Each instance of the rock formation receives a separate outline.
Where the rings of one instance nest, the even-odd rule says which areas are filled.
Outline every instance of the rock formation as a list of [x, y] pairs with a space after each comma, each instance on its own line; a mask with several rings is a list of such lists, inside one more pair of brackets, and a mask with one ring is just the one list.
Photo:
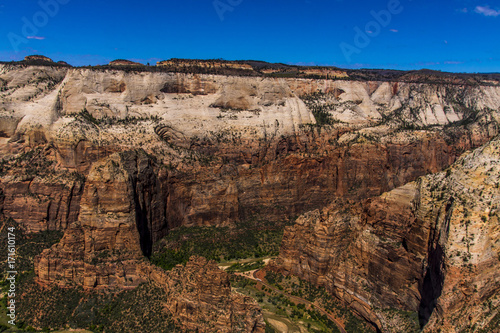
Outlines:
[[144, 258], [150, 255], [153, 242], [164, 234], [165, 205], [161, 200], [162, 189], [155, 170], [155, 163], [142, 151], [117, 153], [101, 160], [93, 165], [85, 185], [78, 221], [67, 228], [61, 241], [35, 258], [35, 272], [41, 284], [53, 284], [63, 287], [78, 285], [88, 289], [133, 288], [146, 281], [153, 281], [165, 289], [168, 295], [165, 301], [166, 310], [171, 313], [181, 327], [202, 332], [264, 332], [263, 317], [257, 304], [251, 299], [242, 295], [232, 293], [227, 274], [218, 268], [215, 262], [208, 262], [203, 258], [192, 258], [185, 267], [180, 266], [168, 273], [152, 265]]
[[168, 301], [165, 306], [182, 327], [189, 331], [212, 332], [218, 331], [223, 332], [264, 332], [265, 326], [261, 311], [257, 303], [251, 298], [238, 293], [231, 292], [228, 274], [218, 268], [215, 262], [207, 260], [201, 257], [192, 257], [185, 267], [179, 266], [168, 272], [164, 272], [152, 266], [145, 267], [143, 271], [149, 273], [149, 278], [165, 288], [168, 295]]
[[207, 60], [185, 59], [175, 59], [171, 59], [157, 62], [157, 66], [165, 66], [174, 67], [178, 69], [195, 68], [219, 68], [240, 69], [249, 71], [253, 71], [253, 67], [251, 65], [240, 62], [220, 60]]
[[[86, 175], [94, 162], [113, 153], [141, 147], [169, 169], [164, 186], [168, 195], [166, 218], [169, 226], [190, 225], [220, 225], [258, 213], [277, 220], [326, 205], [331, 197], [367, 198], [400, 186], [425, 174], [441, 170], [450, 164], [465, 150], [479, 146], [498, 133], [498, 110], [500, 106], [500, 89], [492, 85], [475, 86], [433, 85], [399, 82], [367, 82], [338, 80], [284, 79], [172, 73], [128, 73], [124, 71], [57, 67], [1, 65], [0, 74], [5, 90], [0, 93], [0, 135], [5, 138], [2, 148], [7, 157], [13, 157], [26, 146], [51, 145], [57, 168]], [[319, 127], [312, 110], [325, 107], [337, 124]], [[33, 202], [36, 223], [62, 219], [53, 214], [43, 214], [47, 207]], [[14, 190], [4, 190], [7, 204], [20, 200]], [[22, 213], [15, 205], [4, 211], [21, 221]], [[35, 186], [29, 191], [41, 197], [47, 196]], [[49, 200], [52, 210], [65, 200]], [[303, 98], [315, 98], [305, 106]], [[0, 186], [10, 186], [8, 180], [2, 180]], [[44, 229], [42, 225], [30, 229]]]
[[165, 209], [161, 199], [161, 186], [154, 169], [153, 163], [143, 151], [116, 153], [94, 164], [87, 179], [81, 201], [78, 221], [69, 226], [61, 242], [44, 251], [36, 262], [35, 270], [42, 283], [56, 283], [63, 286], [75, 283], [91, 288], [121, 286], [125, 287], [136, 286], [143, 281], [136, 271], [135, 261], [150, 255], [153, 241], [165, 234]]
[[53, 60], [45, 56], [41, 55], [29, 55], [31, 56], [27, 56], [23, 59], [26, 61], [42, 61], [52, 63], [53, 61]]
[[112, 61], [108, 64], [111, 66], [138, 66], [138, 65], [142, 66], [142, 64], [140, 63], [135, 62], [128, 60], [121, 59], [117, 59]]
[[[449, 167], [464, 151], [478, 147], [499, 134], [500, 86], [495, 77], [402, 73], [397, 81], [378, 73], [343, 71], [335, 69], [306, 69], [294, 77], [277, 75], [284, 65], [266, 67], [256, 62], [192, 61], [173, 60], [152, 68], [76, 68], [52, 65], [0, 64], [0, 213], [15, 220], [30, 233], [53, 228], [64, 230], [63, 240], [37, 258], [35, 268], [40, 284], [79, 285], [89, 289], [130, 288], [159, 276], [179, 281], [183, 288], [168, 306], [193, 331], [204, 320], [216, 321], [215, 329], [258, 331], [263, 327], [253, 304], [229, 291], [226, 277], [198, 259], [168, 275], [146, 264], [153, 243], [178, 226], [232, 225], [258, 215], [280, 221], [335, 202], [323, 212], [317, 211], [299, 219], [297, 225], [284, 235], [282, 269], [327, 287], [378, 327], [385, 325], [376, 308], [388, 307], [420, 312], [425, 327], [446, 326], [455, 310], [450, 303], [464, 304], [463, 300], [446, 297], [436, 286], [445, 277], [439, 268], [445, 260], [437, 259], [442, 242], [434, 230], [438, 219], [428, 218], [414, 203], [424, 197], [423, 182], [406, 184]], [[485, 326], [487, 321], [471, 306], [471, 320]], [[215, 285], [204, 285], [200, 280], [203, 273], [214, 277]], [[229, 314], [248, 311], [251, 315], [241, 320]], [[187, 293], [202, 303], [192, 304], [181, 297]], [[223, 312], [210, 313], [220, 301]], [[478, 289], [487, 282], [477, 279]], [[303, 78], [307, 75], [329, 79]]]
[[445, 171], [427, 176], [362, 203], [335, 202], [322, 210], [316, 210], [299, 217], [295, 225], [285, 230], [280, 257], [275, 264], [276, 268], [325, 287], [334, 295], [346, 302], [360, 314], [381, 329], [385, 328], [382, 310], [389, 309], [419, 312], [420, 322], [425, 331], [461, 332], [470, 329], [491, 329], [490, 322], [498, 313], [500, 300], [498, 271], [500, 267], [500, 236], [498, 224], [500, 202], [499, 179], [500, 140], [496, 139], [461, 158]]

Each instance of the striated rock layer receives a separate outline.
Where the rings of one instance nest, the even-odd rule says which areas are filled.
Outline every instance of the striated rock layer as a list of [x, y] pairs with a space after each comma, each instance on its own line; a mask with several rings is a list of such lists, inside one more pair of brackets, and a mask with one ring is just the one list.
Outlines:
[[[35, 268], [40, 284], [78, 285], [88, 288], [131, 288], [162, 273], [147, 265], [144, 258], [150, 254], [152, 244], [176, 226], [226, 225], [258, 215], [271, 219], [285, 219], [325, 205], [336, 198], [355, 201], [375, 197], [427, 174], [446, 169], [463, 151], [480, 146], [499, 133], [500, 88], [497, 81], [469, 84], [446, 80], [440, 84], [343, 80], [325, 80], [174, 73], [160, 70], [148, 71], [101, 68], [71, 68], [60, 66], [24, 66], [0, 63], [0, 213], [19, 222], [28, 231], [64, 229], [64, 238], [37, 258]], [[308, 238], [311, 218], [302, 217], [296, 227], [303, 236], [284, 235], [284, 268], [326, 286], [378, 326], [384, 325], [372, 306], [420, 310], [422, 322], [437, 323], [436, 315], [449, 304], [439, 302], [440, 289], [423, 287], [438, 285], [441, 278], [437, 273], [439, 250], [429, 250], [437, 219], [423, 219], [410, 201], [416, 202], [423, 189], [411, 184], [370, 201], [340, 210], [328, 209], [328, 217], [317, 217], [339, 227], [319, 227], [317, 243]], [[180, 316], [189, 329], [199, 328], [204, 319], [221, 324], [214, 329], [261, 330], [257, 314], [239, 320], [230, 313], [253, 312], [253, 305], [228, 292], [227, 278], [205, 267], [212, 264], [195, 263], [166, 277], [181, 281], [182, 290], [167, 307]], [[200, 280], [206, 270], [217, 282], [215, 286], [183, 284], [193, 276]], [[193, 304], [181, 297], [201, 286]], [[383, 232], [402, 241], [396, 252], [397, 242], [383, 243]], [[294, 260], [304, 257], [317, 259], [296, 266]], [[246, 64], [235, 63], [234, 70], [251, 71]], [[215, 317], [210, 316], [217, 303], [224, 310]], [[332, 270], [328, 260], [332, 257], [339, 270]], [[402, 273], [389, 274], [396, 269]]]
[[165, 211], [161, 201], [161, 188], [156, 176], [153, 163], [143, 151], [116, 153], [94, 164], [89, 174], [81, 201], [78, 221], [68, 227], [60, 243], [44, 251], [36, 261], [35, 270], [42, 283], [56, 283], [62, 286], [76, 283], [88, 288], [121, 286], [126, 287], [133, 287], [144, 281], [136, 272], [135, 261], [150, 255], [153, 241], [153, 229], [158, 238], [162, 232], [156, 229], [163, 225]]
[[500, 229], [499, 225], [500, 191], [500, 140], [496, 139], [461, 158], [445, 171], [420, 178], [416, 181], [360, 203], [335, 202], [322, 210], [316, 210], [299, 217], [295, 225], [286, 229], [279, 258], [274, 264], [275, 268], [325, 287], [334, 295], [343, 300], [368, 320], [381, 329], [387, 329], [384, 322], [383, 309], [392, 309], [419, 312], [420, 324], [429, 332], [443, 331], [454, 332], [482, 329], [489, 331], [494, 328], [500, 308]]
[[[260, 213], [272, 219], [280, 219], [325, 205], [331, 197], [366, 198], [389, 190], [430, 172], [436, 172], [448, 166], [464, 151], [481, 145], [498, 133], [500, 89], [497, 85], [426, 84], [422, 83], [268, 78], [158, 72], [136, 72], [113, 70], [0, 64], [0, 150], [9, 158], [37, 146], [51, 146], [55, 168], [87, 175], [95, 162], [113, 153], [139, 148], [156, 157], [167, 169], [164, 183], [167, 225], [222, 225]], [[4, 212], [33, 231], [56, 227], [64, 228], [78, 217], [78, 204], [67, 203], [69, 195], [78, 203], [79, 189], [54, 196], [47, 196], [47, 180], [39, 177], [29, 180], [29, 192], [47, 201], [42, 204], [29, 200], [34, 213], [30, 216], [20, 208], [26, 186], [19, 180], [1, 177], [0, 181], [5, 197]], [[318, 127], [313, 111], [323, 107], [333, 120], [333, 125]], [[69, 204], [71, 213], [68, 219], [63, 215]], [[55, 188], [58, 182], [48, 182]]]
[[[297, 79], [149, 72], [0, 64], [0, 149], [7, 158], [17, 158], [19, 153], [41, 146], [50, 148], [54, 169], [79, 173], [85, 177], [97, 161], [116, 152], [140, 148], [157, 159], [165, 174], [161, 181], [166, 207], [160, 230], [179, 225], [223, 225], [258, 214], [274, 219], [281, 219], [323, 206], [334, 197], [365, 198], [383, 193], [431, 172], [436, 172], [448, 166], [464, 151], [481, 145], [498, 133], [500, 89], [497, 85], [432, 84], [397, 82]], [[65, 228], [77, 218], [82, 188], [57, 190], [58, 182], [40, 176], [22, 180], [6, 177], [0, 171], [0, 186], [5, 196], [3, 212], [34, 231], [50, 228]], [[333, 121], [330, 125], [319, 127], [313, 112], [319, 108], [325, 110]], [[27, 190], [43, 200], [37, 201], [22, 196]], [[29, 203], [32, 214], [19, 208]], [[48, 195], [48, 186], [61, 194]], [[18, 169], [11, 174], [24, 172]]]
[[231, 292], [229, 277], [227, 273], [219, 269], [216, 263], [201, 257], [192, 257], [185, 267], [177, 266], [172, 271], [166, 272], [153, 266], [147, 266], [140, 269], [148, 274], [148, 278], [164, 287], [167, 292], [166, 308], [170, 312], [180, 325], [188, 331], [213, 332], [219, 331], [224, 332], [265, 332], [265, 325], [261, 311], [257, 303], [251, 298], [238, 293]]
[[152, 265], [143, 257], [150, 255], [153, 241], [163, 233], [165, 206], [161, 200], [162, 189], [155, 169], [156, 165], [143, 151], [116, 153], [94, 164], [89, 174], [81, 201], [81, 211], [77, 221], [67, 228], [61, 241], [45, 251], [35, 259], [35, 272], [40, 284], [53, 284], [63, 287], [78, 285], [88, 289], [133, 288], [146, 281], [154, 281], [166, 290], [168, 297], [165, 301], [165, 310], [172, 314], [179, 324], [187, 330], [197, 330], [201, 332], [263, 332], [265, 326], [260, 309], [254, 301], [242, 295], [232, 293], [227, 274], [218, 268], [215, 262], [208, 262], [203, 258], [193, 258], [185, 267], [179, 266], [169, 273]]

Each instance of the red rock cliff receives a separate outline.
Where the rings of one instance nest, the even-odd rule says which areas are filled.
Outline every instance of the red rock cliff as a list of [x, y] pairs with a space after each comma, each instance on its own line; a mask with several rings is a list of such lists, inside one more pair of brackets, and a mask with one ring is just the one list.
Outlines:
[[474, 327], [489, 330], [495, 321], [491, 319], [498, 313], [500, 279], [498, 273], [500, 268], [499, 251], [500, 233], [497, 225], [500, 203], [498, 163], [500, 158], [500, 141], [496, 140], [461, 158], [447, 171], [428, 176], [361, 203], [351, 204], [339, 201], [324, 209], [311, 212], [300, 217], [294, 226], [285, 231], [280, 256], [274, 267], [289, 274], [293, 274], [325, 287], [334, 295], [346, 302], [360, 314], [380, 328], [387, 330], [383, 309], [394, 309], [418, 312], [425, 331], [463, 331]]

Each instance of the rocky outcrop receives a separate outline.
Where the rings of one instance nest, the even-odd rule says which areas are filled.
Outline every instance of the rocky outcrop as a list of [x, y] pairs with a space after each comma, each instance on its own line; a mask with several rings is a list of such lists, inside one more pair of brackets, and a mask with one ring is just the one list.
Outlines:
[[63, 230], [78, 219], [80, 208], [80, 200], [84, 189], [85, 176], [76, 172], [71, 173], [66, 170], [60, 170], [56, 165], [56, 153], [54, 147], [50, 145], [27, 149], [21, 144], [12, 144], [10, 148], [18, 154], [11, 156], [7, 153], [0, 165], [0, 187], [3, 197], [0, 207], [6, 217], [15, 219], [27, 233], [49, 230]]
[[463, 331], [470, 329], [478, 329], [493, 330], [497, 324], [489, 322], [498, 314], [500, 302], [500, 230], [499, 226], [500, 210], [500, 140], [497, 139], [462, 158], [447, 171], [439, 174], [423, 178], [420, 187], [421, 207], [417, 212], [419, 219], [432, 221], [427, 259], [427, 265], [421, 290], [422, 298], [419, 310], [422, 324], [426, 324], [425, 331], [430, 332], [438, 330]]
[[142, 64], [128, 60], [122, 59], [117, 59], [112, 61], [108, 64], [111, 66], [142, 66]]
[[190, 68], [188, 69], [203, 68], [215, 69], [219, 68], [238, 69], [250, 71], [253, 71], [253, 67], [251, 65], [240, 62], [220, 60], [208, 60], [186, 59], [178, 59], [174, 58], [174, 59], [165, 60], [157, 62], [157, 66], [172, 67], [178, 69], [183, 69]]
[[53, 60], [45, 56], [41, 55], [29, 55], [31, 56], [27, 56], [23, 59], [26, 61], [42, 61], [52, 63], [53, 61]]
[[81, 181], [70, 181], [66, 183], [56, 182], [49, 182], [39, 179], [29, 179], [24, 181], [14, 180], [6, 181], [0, 183], [3, 192], [4, 198], [2, 205], [3, 211], [5, 215], [19, 222], [24, 228], [27, 233], [48, 230], [63, 230], [73, 223], [77, 221], [80, 209], [79, 205], [83, 189], [83, 185]]
[[35, 259], [35, 272], [40, 284], [67, 287], [77, 285], [89, 289], [133, 288], [144, 282], [153, 281], [165, 288], [168, 296], [165, 300], [165, 307], [184, 329], [205, 332], [217, 330], [224, 332], [263, 332], [265, 326], [258, 305], [250, 299], [241, 295], [232, 293], [227, 274], [218, 269], [217, 265], [202, 258], [194, 258], [184, 267], [178, 267], [169, 273], [149, 264], [145, 257], [150, 256], [152, 243], [164, 234], [166, 226], [162, 189], [154, 163], [143, 151], [114, 154], [94, 164], [86, 181], [78, 221], [69, 226], [60, 242], [48, 249]]
[[326, 135], [322, 137], [306, 137], [301, 141], [291, 138], [274, 142], [267, 147], [253, 152], [244, 148], [227, 157], [228, 162], [195, 169], [189, 172], [197, 181], [180, 177], [173, 171], [168, 179], [169, 199], [167, 204], [168, 218], [172, 220], [172, 225], [206, 225], [208, 220], [217, 225], [227, 224], [236, 219], [245, 219], [256, 214], [260, 214], [268, 219], [281, 219], [286, 216], [294, 216], [313, 208], [323, 207], [336, 197], [341, 198], [362, 199], [375, 196], [414, 180], [423, 175], [441, 170], [451, 164], [460, 153], [453, 146], [449, 146], [441, 136], [423, 135], [413, 142], [394, 141], [385, 143], [363, 142], [343, 146], [328, 143], [336, 139]]
[[[17, 67], [13, 65], [2, 65], [0, 69], [0, 79], [7, 88], [1, 95], [0, 115], [21, 121], [16, 126], [16, 132], [22, 134], [41, 127], [48, 139], [56, 141], [70, 120], [66, 117], [80, 113], [84, 108], [96, 119], [109, 118], [124, 119], [128, 117], [145, 118], [155, 117], [183, 133], [188, 138], [196, 137], [201, 138], [220, 132], [229, 131], [250, 140], [263, 139], [271, 133], [286, 136], [300, 134], [300, 126], [315, 123], [315, 118], [298, 97], [319, 92], [329, 94], [321, 103], [326, 104], [333, 118], [346, 124], [371, 127], [382, 124], [392, 124], [391, 120], [397, 119], [397, 125], [419, 127], [450, 124], [465, 120], [474, 123], [472, 116], [483, 110], [498, 120], [496, 112], [500, 106], [500, 87], [492, 85], [461, 86], [448, 84], [440, 85], [422, 83], [302, 79], [294, 78], [290, 79], [156, 72], [133, 73], [119, 70], [57, 67]], [[100, 141], [101, 145], [118, 145], [119, 139], [108, 130], [87, 134], [86, 141]], [[135, 138], [136, 144], [145, 144], [151, 137]], [[76, 145], [81, 138], [75, 137], [71, 143]], [[152, 130], [156, 124], [146, 125]]]
[[[419, 177], [446, 169], [466, 150], [480, 146], [498, 134], [500, 95], [498, 82], [469, 85], [454, 81], [442, 85], [403, 81], [358, 81], [267, 77], [230, 75], [192, 74], [191, 62], [177, 62], [156, 68], [127, 70], [107, 67], [93, 68], [0, 64], [0, 150], [4, 155], [0, 171], [0, 212], [23, 223], [28, 231], [65, 229], [63, 240], [37, 258], [35, 268], [40, 284], [79, 285], [88, 289], [131, 288], [162, 273], [144, 263], [153, 243], [175, 226], [230, 225], [260, 214], [270, 220], [285, 219], [338, 200], [328, 208], [300, 218], [296, 226], [285, 233], [281, 266], [284, 270], [325, 286], [375, 325], [385, 327], [377, 308], [392, 308], [420, 312], [422, 323], [430, 327], [444, 326], [457, 311], [449, 304], [465, 300], [445, 297], [440, 283], [452, 277], [443, 269], [450, 244], [436, 232], [440, 217], [448, 215], [448, 202], [434, 201], [435, 205], [446, 209], [440, 216], [423, 203], [425, 182], [407, 184]], [[217, 285], [202, 287], [219, 295], [213, 299], [201, 292], [189, 295], [204, 302], [194, 305], [178, 296], [172, 310], [192, 329], [198, 328], [197, 317], [222, 323], [216, 329], [237, 325], [221, 314], [216, 318], [208, 314], [220, 295], [226, 315], [230, 309], [254, 309], [241, 298], [227, 295], [226, 277], [210, 270]], [[203, 284], [183, 284], [211, 264], [193, 263], [179, 280], [185, 294]], [[243, 63], [205, 63], [209, 73], [248, 72]], [[477, 317], [471, 305], [471, 318], [484, 327], [488, 318]], [[258, 322], [253, 315], [242, 320], [246, 329]], [[34, 158], [30, 152], [44, 150], [47, 154]], [[62, 177], [73, 174], [79, 181]], [[477, 279], [478, 288], [488, 283]], [[321, 75], [313, 70], [303, 75]], [[457, 327], [464, 327], [460, 319]]]
[[152, 266], [147, 266], [143, 268], [149, 279], [156, 282], [166, 290], [168, 297], [166, 304], [167, 309], [182, 327], [188, 331], [211, 332], [219, 331], [224, 332], [264, 332], [265, 326], [261, 311], [257, 303], [250, 298], [241, 294], [231, 292], [228, 274], [219, 268], [214, 261], [209, 261], [201, 257], [192, 257], [185, 267], [179, 265], [171, 271], [167, 272]]
[[143, 281], [136, 272], [137, 266], [131, 263], [150, 255], [153, 242], [164, 235], [168, 226], [165, 222], [165, 209], [162, 200], [161, 185], [154, 170], [154, 163], [143, 151], [117, 153], [94, 164], [87, 179], [80, 204], [80, 213], [77, 221], [67, 229], [60, 243], [44, 251], [35, 263], [35, 270], [41, 283], [56, 283], [63, 286], [76, 283], [88, 288], [107, 287], [132, 287]]
[[[7, 137], [6, 151], [13, 156], [24, 147], [45, 144], [53, 145], [58, 167], [86, 175], [94, 162], [113, 153], [141, 147], [168, 168], [165, 184], [167, 225], [224, 225], [260, 212], [271, 219], [281, 219], [323, 206], [334, 197], [365, 198], [378, 195], [430, 172], [436, 172], [448, 166], [464, 151], [481, 145], [498, 133], [500, 98], [499, 88], [494, 86], [431, 85], [400, 82], [362, 82], [358, 81], [262, 78], [157, 72], [132, 73], [118, 70], [99, 69], [33, 67], [2, 66], [0, 76], [9, 89], [2, 95], [0, 111], [0, 134]], [[312, 110], [325, 109], [337, 123], [323, 127], [317, 125]], [[40, 94], [32, 100], [32, 88]], [[16, 193], [7, 202], [16, 200]], [[298, 96], [308, 101], [307, 105]]]
[[384, 328], [379, 311], [389, 309], [419, 312], [421, 324], [426, 331], [433, 332], [443, 329], [448, 332], [460, 332], [471, 328], [486, 329], [497, 312], [500, 301], [498, 273], [500, 269], [498, 215], [500, 205], [499, 178], [500, 140], [497, 139], [460, 159], [446, 171], [425, 177], [362, 203], [337, 202], [322, 210], [317, 210], [301, 216], [293, 227], [286, 228], [280, 257], [275, 264], [277, 269], [299, 276], [318, 285], [324, 286], [334, 295], [343, 300], [368, 320], [380, 328]]

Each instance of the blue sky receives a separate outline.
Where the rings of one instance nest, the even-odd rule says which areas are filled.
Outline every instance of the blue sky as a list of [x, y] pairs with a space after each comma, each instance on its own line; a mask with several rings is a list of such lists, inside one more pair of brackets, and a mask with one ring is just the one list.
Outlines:
[[152, 64], [159, 60], [171, 58], [198, 58], [251, 59], [292, 64], [319, 65], [330, 65], [348, 68], [432, 69], [455, 72], [500, 72], [500, 5], [497, 0], [476, 1], [472, 0], [427, 1], [419, 0], [179, 0], [175, 1], [77, 0], [0, 0], [0, 61], [19, 60], [30, 54], [44, 54], [55, 60], [64, 60], [73, 65], [104, 64], [119, 57]]

